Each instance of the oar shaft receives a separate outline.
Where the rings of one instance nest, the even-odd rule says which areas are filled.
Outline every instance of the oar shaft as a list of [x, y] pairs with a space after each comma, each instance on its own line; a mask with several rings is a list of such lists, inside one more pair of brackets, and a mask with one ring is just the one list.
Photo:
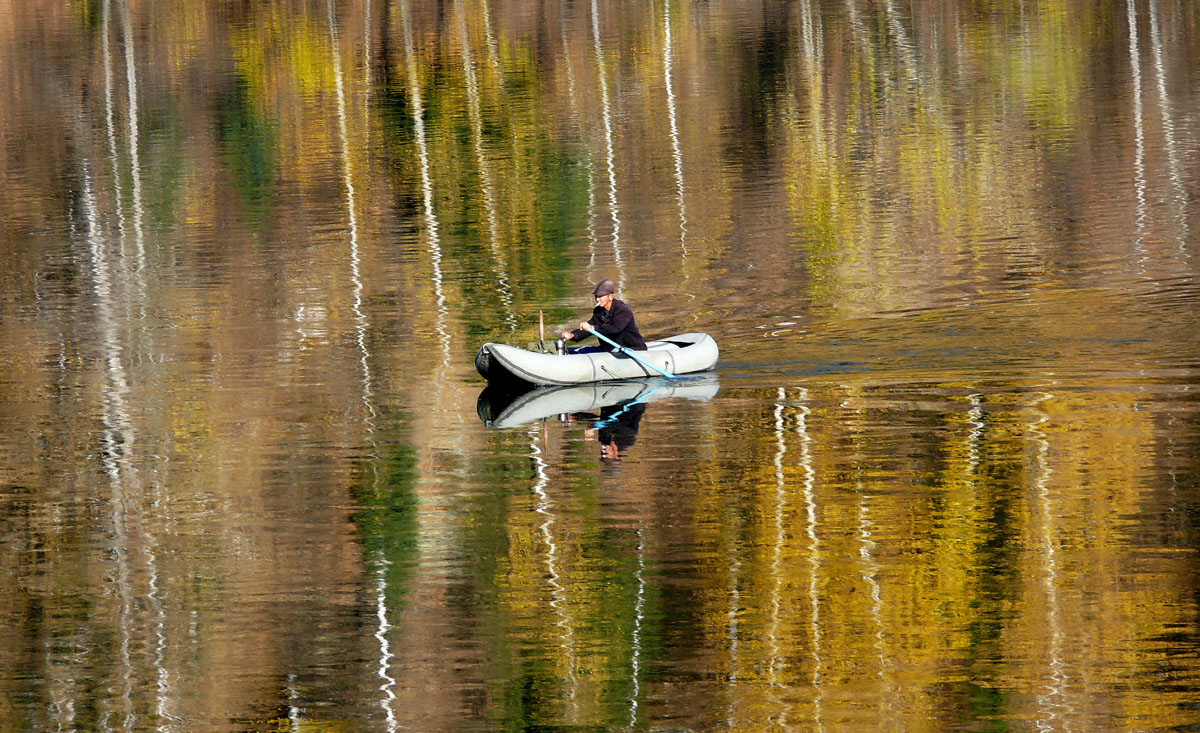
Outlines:
[[600, 340], [617, 348], [643, 366], [652, 369], [668, 379], [681, 379], [682, 377], [672, 374], [653, 364], [638, 357], [633, 351], [601, 334], [593, 328], [585, 328]]

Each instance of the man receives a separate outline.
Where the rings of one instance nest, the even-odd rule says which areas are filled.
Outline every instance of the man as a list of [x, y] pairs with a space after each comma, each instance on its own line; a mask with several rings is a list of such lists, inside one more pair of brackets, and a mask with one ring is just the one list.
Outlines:
[[592, 292], [596, 303], [590, 320], [580, 323], [579, 328], [573, 331], [564, 331], [560, 337], [565, 341], [579, 341], [589, 336], [589, 328], [619, 344], [631, 350], [646, 350], [646, 344], [635, 323], [633, 312], [626, 303], [615, 298], [616, 285], [611, 280], [605, 279], [597, 283]]

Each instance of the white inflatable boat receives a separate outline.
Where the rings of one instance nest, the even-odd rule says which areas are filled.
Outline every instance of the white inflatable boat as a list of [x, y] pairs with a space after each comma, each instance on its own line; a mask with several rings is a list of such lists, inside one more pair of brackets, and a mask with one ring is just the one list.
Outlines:
[[559, 354], [541, 353], [503, 344], [485, 343], [477, 352], [475, 362], [478, 371], [490, 384], [519, 388], [523, 385], [543, 386], [566, 385], [661, 376], [657, 371], [639, 362], [643, 361], [671, 375], [680, 375], [706, 371], [715, 366], [719, 352], [715, 340], [705, 333], [687, 333], [665, 339], [648, 342], [646, 350], [633, 352], [637, 358], [609, 351]]

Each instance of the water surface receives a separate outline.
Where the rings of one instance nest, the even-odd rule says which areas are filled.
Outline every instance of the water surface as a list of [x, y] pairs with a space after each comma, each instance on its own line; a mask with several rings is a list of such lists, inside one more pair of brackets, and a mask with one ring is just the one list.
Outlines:
[[[1060, 4], [839, 2], [522, 2], [366, 0], [240, 5], [93, 0], [2, 5], [0, 61], [8, 91], [0, 116], [0, 728], [109, 730], [405, 729], [1186, 729], [1200, 724], [1197, 459], [1200, 454], [1200, 281], [1197, 264], [1200, 69], [1197, 6], [1176, 0]], [[513, 398], [486, 393], [471, 360], [482, 342], [528, 343], [587, 314], [591, 282], [612, 277], [649, 337], [706, 330], [723, 350], [716, 374], [680, 386], [651, 381], [565, 410], [550, 392], [525, 397], [523, 418], [499, 421]]]

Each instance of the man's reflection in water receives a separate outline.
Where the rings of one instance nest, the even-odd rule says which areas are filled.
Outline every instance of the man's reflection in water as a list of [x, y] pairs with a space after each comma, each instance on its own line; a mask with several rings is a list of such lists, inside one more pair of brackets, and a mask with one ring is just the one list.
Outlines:
[[601, 446], [601, 461], [606, 465], [612, 466], [619, 462], [626, 451], [636, 442], [640, 422], [647, 405], [634, 399], [611, 406], [602, 408], [600, 417], [591, 428], [585, 429], [585, 437], [589, 439], [598, 438]]

